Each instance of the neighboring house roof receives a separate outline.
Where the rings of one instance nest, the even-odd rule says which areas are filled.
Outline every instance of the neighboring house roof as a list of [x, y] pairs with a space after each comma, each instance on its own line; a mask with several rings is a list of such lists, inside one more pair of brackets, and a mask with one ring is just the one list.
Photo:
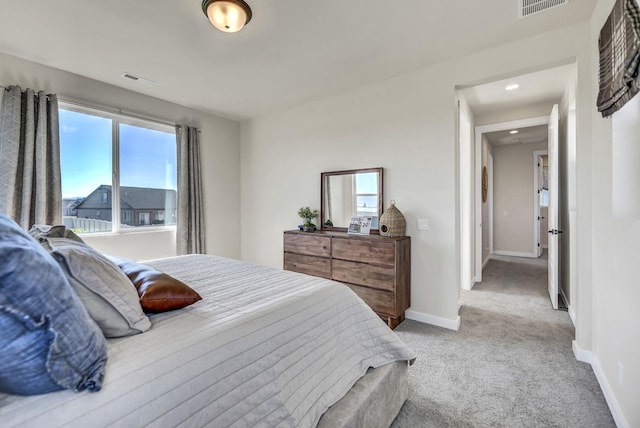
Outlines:
[[[153, 209], [163, 209], [166, 207], [176, 207], [176, 191], [171, 189], [161, 189], [121, 186], [120, 189], [121, 209], [132, 209], [136, 210]], [[108, 185], [101, 185], [88, 195], [84, 201], [77, 206], [78, 209], [111, 209], [111, 199], [112, 186]], [[102, 194], [105, 192], [108, 194], [106, 202], [103, 202]]]

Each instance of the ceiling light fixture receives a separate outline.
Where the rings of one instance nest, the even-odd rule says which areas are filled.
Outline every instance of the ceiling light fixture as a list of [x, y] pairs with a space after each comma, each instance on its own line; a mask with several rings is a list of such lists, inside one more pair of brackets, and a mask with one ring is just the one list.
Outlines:
[[512, 130], [511, 132], [510, 130], [510, 134], [516, 134], [520, 131], [516, 130]]
[[510, 91], [511, 91], [515, 90], [519, 88], [519, 84], [515, 83], [514, 84], [510, 84], [505, 87], [505, 90]]
[[252, 11], [248, 4], [242, 0], [203, 0], [202, 5], [202, 9], [205, 14], [213, 26], [224, 32], [236, 32], [242, 29], [252, 18]]

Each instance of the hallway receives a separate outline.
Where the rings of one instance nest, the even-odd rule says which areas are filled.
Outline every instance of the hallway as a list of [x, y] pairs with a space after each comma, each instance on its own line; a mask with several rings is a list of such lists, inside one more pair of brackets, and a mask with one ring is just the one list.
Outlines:
[[410, 369], [410, 390], [409, 397], [393, 427], [461, 427], [493, 426], [516, 427], [611, 427], [615, 425], [590, 365], [576, 361], [571, 348], [574, 330], [567, 312], [553, 310], [547, 293], [547, 268], [541, 259], [503, 258], [490, 260], [484, 271], [483, 282], [476, 285], [472, 291], [461, 291], [460, 330], [456, 332], [407, 320], [395, 330], [403, 340], [418, 353], [418, 359]]

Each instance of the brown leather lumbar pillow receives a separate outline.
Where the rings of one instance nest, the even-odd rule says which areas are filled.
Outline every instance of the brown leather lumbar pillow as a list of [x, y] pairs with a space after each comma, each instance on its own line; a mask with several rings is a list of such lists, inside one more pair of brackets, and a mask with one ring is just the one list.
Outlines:
[[111, 258], [129, 278], [138, 291], [142, 308], [147, 312], [163, 312], [182, 308], [192, 304], [202, 299], [198, 293], [184, 283], [166, 274], [145, 265], [121, 258]]

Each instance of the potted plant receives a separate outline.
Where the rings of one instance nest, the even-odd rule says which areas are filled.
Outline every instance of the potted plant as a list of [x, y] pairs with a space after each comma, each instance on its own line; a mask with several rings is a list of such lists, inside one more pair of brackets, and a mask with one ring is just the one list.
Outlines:
[[305, 220], [304, 224], [302, 225], [302, 229], [306, 232], [311, 232], [316, 230], [316, 225], [311, 221], [318, 217], [318, 210], [312, 210], [308, 207], [302, 207], [298, 210], [298, 214], [301, 218]]

